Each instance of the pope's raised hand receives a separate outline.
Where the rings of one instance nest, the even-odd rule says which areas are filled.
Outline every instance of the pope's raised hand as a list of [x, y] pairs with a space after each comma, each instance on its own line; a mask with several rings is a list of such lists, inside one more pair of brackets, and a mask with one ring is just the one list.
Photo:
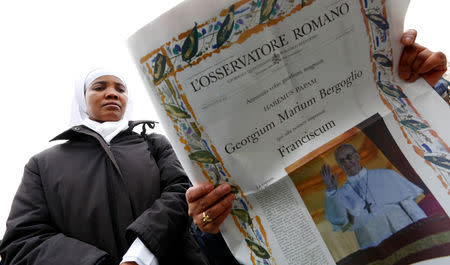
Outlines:
[[328, 191], [336, 190], [337, 188], [337, 180], [335, 175], [334, 174], [333, 175], [330, 167], [328, 164], [324, 164], [321, 169], [320, 173]]

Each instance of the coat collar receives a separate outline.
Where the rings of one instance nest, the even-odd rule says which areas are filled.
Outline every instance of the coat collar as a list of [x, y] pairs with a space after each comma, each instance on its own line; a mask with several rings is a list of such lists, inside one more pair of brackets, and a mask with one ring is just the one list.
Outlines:
[[[83, 125], [77, 125], [61, 133], [55, 137], [50, 140], [51, 143], [51, 141], [60, 140], [69, 140], [76, 136], [76, 135], [83, 134], [89, 135], [95, 137], [93, 138], [98, 138], [99, 134], [87, 127]], [[128, 124], [128, 128], [119, 134], [126, 132], [130, 133], [133, 129], [136, 126], [142, 124], [143, 132], [145, 135], [145, 125], [146, 125], [151, 129], [153, 129], [158, 122], [147, 120], [139, 120], [135, 121], [129, 121]]]
[[97, 138], [96, 136], [99, 136], [96, 132], [83, 125], [76, 125], [78, 126], [73, 126], [73, 127], [61, 133], [55, 137], [50, 140], [51, 143], [51, 141], [60, 140], [69, 140], [76, 136], [76, 135], [83, 134], [89, 135], [94, 137]]

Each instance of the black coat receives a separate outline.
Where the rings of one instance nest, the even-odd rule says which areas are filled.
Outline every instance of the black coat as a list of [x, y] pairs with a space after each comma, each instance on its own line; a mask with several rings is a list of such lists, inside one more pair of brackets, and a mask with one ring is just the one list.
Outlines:
[[129, 130], [120, 133], [107, 145], [101, 136], [84, 126], [76, 126], [53, 139], [69, 139], [65, 143], [54, 146], [32, 157], [25, 167], [23, 178], [13, 202], [0, 252], [5, 264], [64, 264], [91, 265], [106, 259], [117, 265], [137, 235], [157, 258], [160, 264], [203, 264], [204, 260], [187, 229], [189, 225], [185, 192], [188, 187], [188, 179], [165, 136], [154, 134], [147, 135], [148, 143], [140, 135]]

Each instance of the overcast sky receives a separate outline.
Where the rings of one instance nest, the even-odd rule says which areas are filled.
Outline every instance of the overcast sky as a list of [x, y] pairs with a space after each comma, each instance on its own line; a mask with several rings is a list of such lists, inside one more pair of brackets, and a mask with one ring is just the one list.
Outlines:
[[[50, 146], [48, 140], [67, 128], [70, 115], [70, 108], [75, 80], [83, 73], [97, 66], [108, 66], [118, 69], [123, 73], [135, 99], [135, 119], [149, 119], [158, 120], [135, 67], [131, 61], [125, 42], [130, 35], [165, 11], [176, 5], [181, 0], [147, 1], [85, 0], [71, 1], [29, 0], [1, 1], [0, 6], [0, 64], [1, 82], [3, 89], [1, 93], [2, 113], [0, 136], [0, 162], [2, 173], [0, 177], [0, 239], [5, 231], [5, 224], [13, 197], [21, 179], [24, 165], [31, 156]], [[449, 19], [445, 19], [450, 10], [450, 1], [442, 0], [432, 0], [426, 1], [412, 0], [405, 22], [405, 28], [416, 28], [419, 32], [418, 42], [434, 50], [441, 50], [450, 55]], [[160, 128], [159, 133], [165, 133]]]

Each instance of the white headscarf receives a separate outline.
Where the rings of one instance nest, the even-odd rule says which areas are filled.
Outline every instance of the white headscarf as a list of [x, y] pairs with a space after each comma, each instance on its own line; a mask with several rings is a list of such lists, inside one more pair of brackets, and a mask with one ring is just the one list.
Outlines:
[[112, 70], [104, 68], [97, 68], [88, 73], [86, 77], [75, 84], [75, 94], [73, 98], [72, 105], [70, 127], [80, 125], [84, 125], [95, 131], [102, 136], [104, 140], [108, 143], [119, 133], [127, 128], [128, 128], [128, 122], [131, 118], [132, 106], [132, 102], [129, 88], [127, 87], [128, 100], [124, 115], [121, 120], [114, 122], [104, 122], [100, 123], [89, 119], [86, 109], [85, 91], [94, 80], [101, 76], [110, 75], [117, 77], [126, 85], [124, 78], [118, 73]]

